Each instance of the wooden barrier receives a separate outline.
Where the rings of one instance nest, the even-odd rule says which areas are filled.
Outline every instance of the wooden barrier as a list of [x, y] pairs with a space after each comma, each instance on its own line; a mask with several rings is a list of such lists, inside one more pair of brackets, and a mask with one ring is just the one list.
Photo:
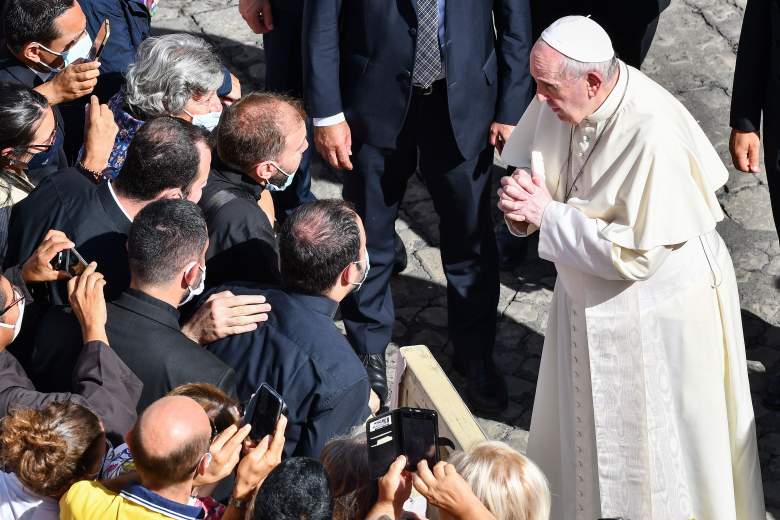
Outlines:
[[403, 406], [437, 410], [439, 419], [439, 435], [450, 439], [454, 442], [456, 449], [467, 450], [477, 442], [485, 440], [486, 436], [438, 363], [427, 347], [423, 345], [401, 347], [396, 364], [392, 408]]

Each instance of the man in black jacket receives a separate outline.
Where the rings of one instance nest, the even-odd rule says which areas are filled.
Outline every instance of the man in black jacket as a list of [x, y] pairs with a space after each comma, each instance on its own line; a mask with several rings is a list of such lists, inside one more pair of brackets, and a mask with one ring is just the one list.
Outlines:
[[[123, 291], [129, 283], [129, 275], [125, 243], [132, 219], [148, 203], [163, 198], [185, 198], [197, 203], [206, 184], [211, 156], [206, 133], [197, 127], [175, 118], [161, 117], [148, 122], [140, 128], [128, 149], [127, 158], [116, 180], [96, 186], [73, 168], [47, 178], [26, 198], [13, 208], [9, 228], [9, 243], [5, 263], [6, 267], [22, 264], [34, 251], [49, 229], [56, 229], [64, 232], [75, 244], [76, 249], [88, 261], [96, 261], [107, 282], [107, 298], [111, 299]], [[48, 292], [51, 304], [62, 305], [67, 303], [64, 283], [49, 284]]]
[[236, 281], [251, 281], [279, 284], [278, 251], [273, 226], [273, 202], [266, 191], [283, 192], [294, 180], [303, 155], [308, 147], [304, 113], [298, 102], [278, 94], [254, 92], [224, 109], [216, 135], [217, 158], [199, 204], [204, 211], [209, 231], [209, 247], [206, 258], [209, 271], [209, 287]]
[[765, 165], [775, 226], [780, 229], [780, 154], [780, 0], [749, 0], [746, 7], [738, 50], [731, 104], [730, 124], [732, 128], [730, 149], [734, 166], [742, 172], [759, 173], [759, 164], [760, 131], [763, 115], [764, 149]]
[[497, 253], [490, 208], [490, 173], [495, 145], [501, 150], [533, 94], [528, 60], [532, 43], [528, 0], [465, 1], [461, 0], [423, 0], [391, 2], [360, 0], [315, 0], [304, 4], [304, 63], [305, 99], [315, 127], [313, 139], [321, 155], [334, 167], [355, 171], [344, 176], [343, 198], [353, 202], [366, 227], [372, 269], [362, 290], [345, 300], [342, 311], [350, 340], [366, 365], [373, 388], [383, 399], [387, 393], [384, 353], [391, 337], [395, 314], [389, 285], [395, 257], [394, 224], [408, 179], [419, 167], [440, 218], [440, 247], [448, 288], [448, 322], [455, 349], [456, 367], [468, 377], [468, 397], [475, 409], [495, 412], [507, 406], [506, 387], [493, 362], [498, 286]]
[[[763, 136], [764, 158], [773, 218], [776, 229], [780, 229], [780, 143], [780, 0], [749, 0], [746, 6], [738, 50], [732, 93], [730, 123], [731, 128], [730, 151], [734, 166], [740, 171], [748, 173], [759, 173], [760, 133], [763, 116]], [[771, 379], [764, 403], [773, 409], [780, 409], [780, 373]]]
[[206, 226], [199, 208], [191, 202], [177, 199], [165, 199], [147, 205], [134, 219], [127, 241], [128, 256], [131, 274], [130, 287], [116, 300], [109, 304], [107, 327], [109, 343], [119, 356], [144, 384], [143, 391], [137, 407], [142, 410], [180, 384], [199, 382], [211, 383], [230, 394], [235, 394], [235, 373], [217, 358], [181, 332], [177, 308], [202, 292], [206, 278], [205, 256], [208, 240]]
[[[99, 75], [98, 62], [85, 62], [79, 59], [86, 57], [92, 43], [86, 31], [86, 19], [80, 5], [74, 0], [55, 0], [48, 2], [33, 2], [22, 0], [8, 0], [3, 10], [2, 22], [6, 39], [0, 54], [0, 81], [16, 82], [35, 89], [45, 96], [53, 108], [58, 126], [55, 144], [49, 151], [37, 154], [30, 163], [32, 179], [36, 183], [48, 174], [68, 166], [67, 160], [63, 146], [65, 141], [65, 125], [72, 122], [64, 119], [59, 106], [85, 96], [92, 92]], [[71, 110], [71, 118], [78, 130], [72, 138], [80, 141], [83, 137], [83, 102], [78, 112]]]
[[283, 289], [261, 288], [257, 286], [228, 286], [236, 294], [265, 294], [274, 309], [265, 325], [254, 332], [233, 336], [209, 345], [208, 349], [233, 368], [237, 374], [239, 399], [246, 401], [262, 382], [268, 383], [280, 393], [288, 407], [285, 455], [317, 457], [330, 437], [347, 433], [354, 426], [361, 424], [369, 415], [369, 405], [375, 412], [380, 404], [370, 389], [366, 372], [346, 339], [334, 325], [333, 320], [340, 301], [353, 290], [359, 290], [369, 269], [364, 230], [360, 219], [348, 205], [340, 201], [324, 200], [303, 205], [288, 216], [279, 233]]
[[[239, 0], [239, 11], [249, 26], [255, 33], [263, 35], [263, 47], [265, 63], [265, 91], [289, 95], [299, 99], [303, 97], [303, 72], [301, 43], [302, 37], [302, 20], [304, 0]], [[316, 200], [311, 191], [311, 178], [310, 174], [311, 150], [306, 150], [303, 155], [299, 171], [288, 190], [274, 193], [273, 198], [281, 220], [301, 204]]]

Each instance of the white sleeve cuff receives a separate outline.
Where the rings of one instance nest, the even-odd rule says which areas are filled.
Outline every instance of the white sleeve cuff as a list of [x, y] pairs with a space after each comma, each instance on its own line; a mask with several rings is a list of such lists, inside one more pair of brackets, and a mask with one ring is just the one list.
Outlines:
[[589, 218], [577, 209], [560, 202], [551, 201], [545, 209], [542, 218], [538, 251], [541, 258], [568, 266], [601, 278], [618, 281], [622, 278], [615, 268], [612, 259], [612, 243], [599, 236], [597, 220]]
[[321, 118], [313, 117], [313, 125], [317, 127], [331, 126], [345, 121], [345, 117], [343, 111], [334, 115], [326, 117]]

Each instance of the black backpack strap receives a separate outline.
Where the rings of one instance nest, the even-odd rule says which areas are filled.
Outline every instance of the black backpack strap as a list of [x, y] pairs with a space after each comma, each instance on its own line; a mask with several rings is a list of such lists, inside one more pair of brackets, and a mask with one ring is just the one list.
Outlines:
[[239, 195], [228, 189], [223, 189], [216, 192], [207, 200], [201, 200], [200, 203], [202, 209], [207, 219], [214, 215], [225, 205], [234, 200], [239, 198]]

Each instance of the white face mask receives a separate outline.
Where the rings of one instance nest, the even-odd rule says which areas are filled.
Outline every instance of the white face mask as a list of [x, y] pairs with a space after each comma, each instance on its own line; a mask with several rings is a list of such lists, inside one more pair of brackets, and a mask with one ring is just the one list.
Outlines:
[[296, 172], [289, 173], [283, 169], [277, 163], [273, 161], [269, 161], [277, 170], [285, 176], [285, 182], [280, 185], [276, 185], [269, 180], [266, 186], [269, 191], [274, 192], [278, 192], [286, 190], [291, 184], [293, 180], [294, 176]]
[[[19, 310], [19, 314], [15, 323], [13, 324], [0, 323], [0, 328], [13, 329], [13, 336], [11, 342], [13, 342], [18, 336], [21, 330], [23, 320], [25, 305], [25, 300], [21, 299], [17, 304]], [[16, 299], [22, 298], [17, 292], [15, 288], [13, 292]]]
[[89, 55], [93, 43], [91, 38], [88, 33], [85, 32], [79, 40], [65, 52], [60, 52], [54, 51], [41, 44], [39, 44], [43, 49], [50, 53], [63, 58], [63, 67], [55, 68], [41, 61], [39, 63], [53, 73], [58, 73], [71, 64], [80, 59], [86, 59]]
[[202, 294], [205, 288], [206, 268], [202, 266], [196, 262], [191, 262], [187, 267], [185, 272], [189, 272], [193, 266], [197, 265], [201, 272], [201, 278], [198, 286], [194, 289], [188, 285], [187, 289], [187, 293], [183, 299], [179, 304], [179, 308], [189, 302], [196, 296]]
[[355, 264], [359, 264], [365, 262], [365, 268], [363, 272], [363, 276], [360, 282], [349, 282], [356, 286], [355, 291], [359, 291], [364, 283], [367, 277], [370, 267], [370, 262], [369, 255], [367, 249], [366, 250], [365, 260], [362, 260], [351, 262]]
[[191, 124], [201, 127], [210, 132], [214, 130], [218, 125], [222, 112], [210, 112], [206, 114], [192, 114], [186, 110], [182, 111], [192, 118]]

